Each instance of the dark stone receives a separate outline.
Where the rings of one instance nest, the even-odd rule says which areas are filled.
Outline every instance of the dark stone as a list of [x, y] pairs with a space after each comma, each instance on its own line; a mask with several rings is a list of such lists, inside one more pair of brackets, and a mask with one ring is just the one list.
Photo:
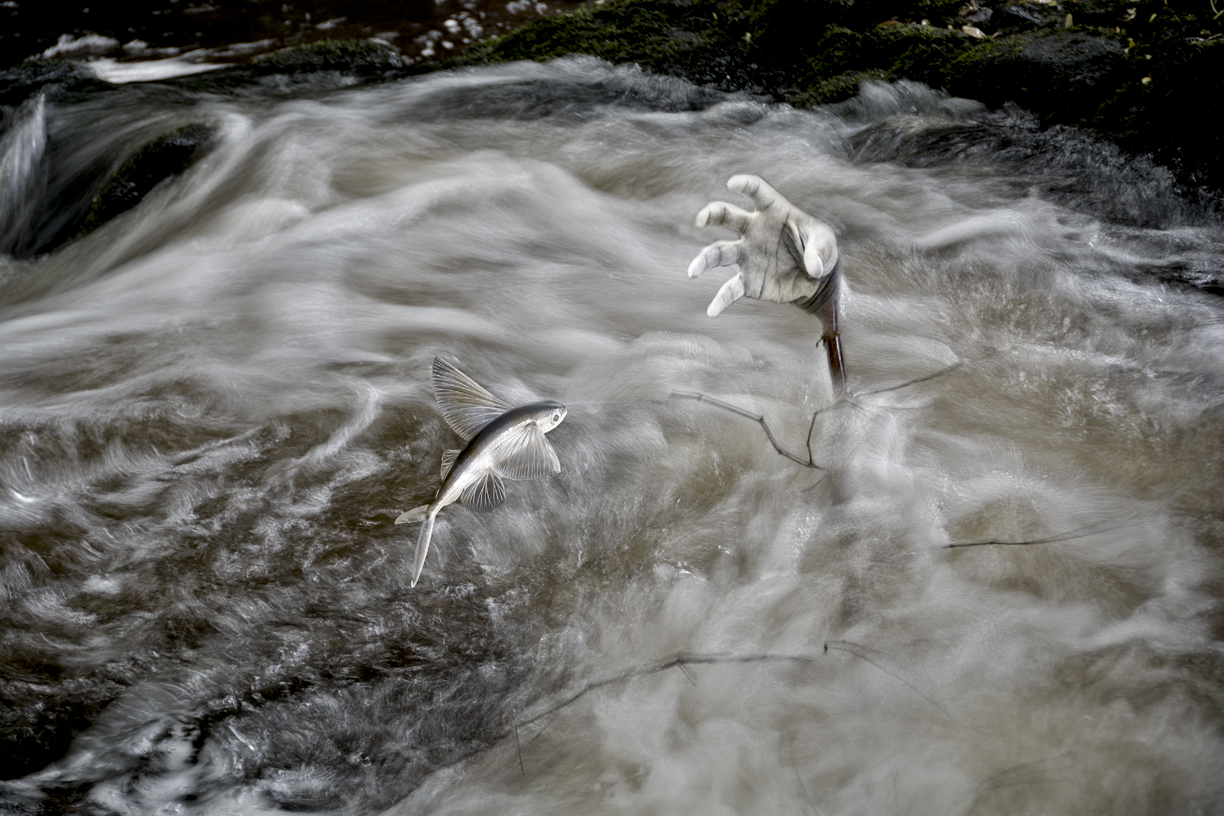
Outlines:
[[[915, 80], [997, 108], [1012, 102], [1034, 113], [1043, 126], [1063, 125], [1087, 129], [1137, 155], [1149, 155], [1171, 170], [1179, 183], [1215, 195], [1224, 190], [1221, 133], [1207, 113], [1224, 90], [1224, 22], [1214, 17], [1206, 0], [1081, 0], [1073, 4], [1004, 3], [991, 0], [877, 0], [768, 0], [756, 3], [727, 0], [596, 0], [596, 4], [569, 15], [542, 20], [473, 48], [454, 64], [476, 64], [522, 59], [549, 59], [580, 52], [616, 62], [634, 62], [652, 71], [676, 75], [723, 89], [764, 93], [800, 107], [849, 99], [865, 79]], [[991, 37], [981, 39], [961, 30], [970, 16]]]
[[362, 76], [379, 75], [386, 71], [403, 67], [404, 62], [398, 50], [391, 46], [374, 40], [327, 40], [307, 45], [288, 47], [257, 58], [249, 66], [259, 72], [281, 74], [326, 71], [335, 71]]
[[1025, 3], [1001, 6], [991, 16], [991, 21], [997, 29], [1011, 33], [1029, 30], [1044, 26], [1057, 24], [1054, 16], [1044, 7], [1033, 6]]
[[59, 682], [58, 674], [43, 675], [31, 671], [43, 668], [9, 664], [6, 668], [16, 682], [0, 682], [5, 698], [0, 704], [0, 779], [16, 779], [37, 771], [64, 755], [73, 738], [88, 727], [117, 693], [116, 684], [72, 682]]
[[396, 47], [374, 40], [324, 40], [304, 45], [287, 47], [258, 57], [247, 63], [215, 71], [168, 80], [163, 84], [191, 91], [245, 95], [278, 96], [321, 94], [352, 85], [355, 79], [358, 85], [397, 79], [425, 72], [428, 66], [408, 65]]
[[188, 124], [148, 143], [127, 159], [102, 190], [93, 200], [80, 228], [79, 235], [86, 235], [108, 221], [134, 207], [161, 183], [182, 173], [206, 150], [215, 132], [210, 126], [201, 124]]
[[65, 61], [23, 63], [0, 72], [0, 108], [15, 109], [41, 91], [49, 102], [71, 101], [89, 94], [105, 91], [109, 86], [95, 77], [87, 68]]

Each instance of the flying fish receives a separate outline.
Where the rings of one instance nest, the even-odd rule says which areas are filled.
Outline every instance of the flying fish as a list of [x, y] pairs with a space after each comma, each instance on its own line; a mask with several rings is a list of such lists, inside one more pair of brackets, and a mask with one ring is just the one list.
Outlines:
[[432, 503], [405, 512], [395, 520], [395, 524], [417, 521], [424, 522], [417, 541], [411, 586], [415, 586], [422, 570], [437, 514], [446, 506], [458, 501], [480, 512], [501, 506], [506, 496], [503, 479], [523, 480], [539, 478], [560, 473], [558, 456], [544, 435], [565, 419], [567, 408], [558, 402], [547, 399], [515, 408], [492, 394], [450, 363], [435, 357], [432, 368], [433, 389], [442, 415], [450, 426], [467, 444], [462, 450], [446, 450], [442, 456], [441, 471], [442, 483]]

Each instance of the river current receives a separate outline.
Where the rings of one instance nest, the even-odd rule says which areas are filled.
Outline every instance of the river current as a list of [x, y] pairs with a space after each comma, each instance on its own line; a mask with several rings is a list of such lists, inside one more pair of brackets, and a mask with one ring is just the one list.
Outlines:
[[[125, 214], [51, 253], [0, 259], [0, 696], [5, 699], [0, 807], [16, 813], [341, 814], [1186, 814], [1224, 811], [1224, 652], [1221, 648], [1224, 302], [1169, 278], [1219, 273], [1224, 253], [1221, 222], [1177, 195], [1167, 174], [1073, 131], [1041, 131], [1021, 110], [994, 111], [914, 85], [870, 85], [843, 106], [801, 111], [584, 59], [430, 75], [371, 87], [260, 96], [132, 84], [118, 97], [29, 101], [0, 140], [0, 234], [12, 243], [50, 217], [31, 208], [64, 174], [121, 158], [155, 135], [194, 122], [216, 129], [212, 149]], [[740, 300], [715, 320], [704, 309], [730, 271], [686, 279], [689, 260], [725, 231], [693, 227], [696, 211], [714, 199], [748, 206], [723, 185], [735, 173], [754, 173], [837, 230], [847, 288], [840, 321], [852, 396], [839, 401], [827, 373], [818, 320], [792, 306]], [[399, 513], [433, 499], [443, 451], [460, 444], [437, 410], [428, 373], [439, 355], [511, 403], [559, 399], [569, 415], [550, 435], [563, 469], [555, 478], [509, 483], [506, 504], [485, 514], [455, 504], [441, 512], [420, 584], [409, 589], [416, 527], [392, 525]], [[759, 422], [693, 393], [762, 417], [779, 446], [819, 469], [779, 455]]]

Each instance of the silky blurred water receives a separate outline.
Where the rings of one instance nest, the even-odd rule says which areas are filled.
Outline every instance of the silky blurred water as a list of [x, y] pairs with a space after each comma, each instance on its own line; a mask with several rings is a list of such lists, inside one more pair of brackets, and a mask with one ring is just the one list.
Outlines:
[[[82, 239], [30, 260], [0, 260], [0, 667], [5, 767], [0, 803], [15, 813], [813, 813], [1214, 813], [1224, 807], [1220, 512], [1224, 323], [1218, 298], [1159, 280], [1159, 269], [1219, 269], [1224, 253], [1220, 223], [1176, 197], [1165, 174], [1071, 132], [1039, 132], [1020, 111], [994, 112], [911, 85], [873, 85], [843, 107], [802, 112], [581, 59], [441, 74], [369, 88], [262, 100], [131, 85], [120, 101], [31, 102], [11, 116], [1, 142], [3, 236], [12, 244], [49, 217], [30, 205], [62, 174], [110, 160], [177, 126], [203, 122], [217, 129], [214, 149], [128, 212]], [[712, 321], [704, 308], [727, 275], [685, 279], [687, 263], [721, 232], [691, 226], [708, 200], [736, 200], [725, 179], [754, 172], [838, 230], [847, 279], [843, 334], [853, 398], [839, 404], [829, 382], [816, 319], [791, 306], [742, 301]], [[435, 495], [441, 453], [459, 442], [436, 411], [428, 378], [437, 354], [509, 400], [560, 399], [570, 413], [551, 435], [564, 470], [556, 479], [510, 483], [507, 503], [484, 515], [455, 504], [442, 512], [420, 585], [408, 589], [415, 531], [391, 520]], [[696, 391], [764, 416], [781, 445], [822, 470], [780, 457], [757, 422], [675, 393]]]

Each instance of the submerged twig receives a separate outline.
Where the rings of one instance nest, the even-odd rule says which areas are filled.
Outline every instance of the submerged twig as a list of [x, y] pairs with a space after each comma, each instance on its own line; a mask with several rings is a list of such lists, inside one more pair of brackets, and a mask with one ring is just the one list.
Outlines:
[[[1061, 784], [1070, 783], [1071, 779], [1045, 779], [1040, 776], [1041, 770], [1035, 767], [1056, 761], [1072, 755], [1069, 751], [1057, 756], [1019, 764], [992, 775], [986, 779], [984, 783], [977, 788], [967, 814], [973, 813], [982, 798], [982, 794], [995, 790], [1021, 785], [1040, 784]], [[1001, 777], [1007, 777], [1017, 772], [1031, 775], [999, 781]]]
[[532, 724], [553, 714], [570, 705], [590, 692], [600, 688], [640, 676], [661, 672], [678, 667], [695, 686], [695, 681], [687, 667], [692, 665], [764, 662], [814, 663], [818, 657], [806, 655], [765, 654], [749, 655], [680, 655], [665, 661], [632, 668], [602, 679], [589, 682], [561, 701], [530, 717], [515, 723], [516, 728]]
[[815, 463], [811, 445], [811, 440], [814, 430], [815, 423], [820, 411], [814, 412], [810, 423], [806, 441], [806, 446], [808, 457], [806, 461], [795, 454], [783, 448], [776, 440], [763, 415], [755, 414], [731, 404], [698, 392], [672, 392], [671, 396], [705, 402], [732, 412], [740, 416], [754, 420], [762, 427], [770, 443], [777, 453], [805, 467], [824, 471], [825, 468]]
[[949, 712], [902, 677], [886, 669], [878, 663], [858, 651], [847, 647], [854, 647], [865, 652], [868, 648], [848, 641], [830, 641], [825, 644], [826, 652], [831, 649], [848, 653], [857, 657], [876, 667], [881, 671], [900, 682], [941, 712], [949, 721], [953, 719]]
[[[517, 737], [517, 728], [529, 725], [554, 715], [592, 691], [637, 677], [678, 668], [696, 686], [695, 679], [689, 666], [739, 663], [780, 662], [799, 664], [814, 664], [820, 657], [815, 655], [795, 654], [759, 653], [745, 655], [723, 654], [691, 655], [678, 655], [667, 660], [631, 668], [605, 678], [588, 682], [565, 698], [534, 715], [514, 723]], [[848, 641], [838, 640], [825, 642], [823, 650], [824, 654], [831, 650], [845, 652], [861, 659], [900, 682], [941, 712], [945, 717], [952, 718], [948, 711], [903, 678], [885, 668], [862, 652], [871, 651], [868, 647]]]
[[520, 769], [521, 779], [524, 785], [526, 781], [525, 768], [522, 753], [522, 749], [519, 737], [518, 726], [517, 722], [513, 724], [516, 749]]
[[[637, 677], [678, 668], [696, 685], [689, 666], [741, 663], [742, 664], [768, 662], [807, 665], [815, 664], [822, 655], [759, 653], [744, 655], [726, 654], [678, 655], [670, 659], [631, 668], [605, 678], [588, 682], [564, 698], [533, 715], [521, 720], [511, 721], [501, 735], [454, 760], [459, 764], [481, 754], [512, 735], [516, 744], [521, 774], [526, 775], [518, 729], [548, 719], [547, 723], [527, 742], [529, 746], [564, 709], [591, 692], [601, 688]], [[846, 641], [830, 641], [825, 643], [822, 654], [831, 650], [842, 651], [862, 659], [905, 685], [950, 719], [950, 714], [911, 684], [855, 649], [867, 651], [866, 647]], [[800, 776], [805, 796], [813, 811], [820, 814]]]
[[953, 364], [929, 374], [888, 387], [867, 391], [856, 392], [853, 396], [868, 396], [886, 393], [928, 381], [964, 367], [978, 363], [998, 355], [1001, 349], [992, 349], [979, 357], [966, 360], [961, 360]]
[[893, 386], [867, 391], [856, 392], [855, 396], [867, 396], [891, 392], [913, 385], [928, 381], [965, 366], [970, 361], [960, 361], [956, 363], [932, 373], [919, 378], [913, 379]]
[[[964, 360], [924, 376], [889, 387], [868, 391], [862, 391], [842, 397], [830, 404], [813, 412], [805, 444], [807, 455], [806, 460], [782, 447], [778, 442], [763, 415], [754, 413], [727, 402], [699, 392], [687, 391], [672, 391], [670, 397], [690, 399], [710, 404], [756, 422], [762, 427], [770, 443], [777, 453], [804, 467], [825, 471], [826, 468], [815, 463], [811, 445], [816, 421], [820, 414], [843, 406], [867, 410], [850, 397], [870, 396], [889, 392], [928, 381], [961, 368], [995, 356], [999, 350], [993, 349], [986, 354], [971, 360]], [[844, 377], [841, 391], [845, 394]]]
[[807, 804], [816, 816], [821, 816], [820, 810], [816, 807], [805, 782], [800, 772], [794, 749], [794, 734], [789, 734], [789, 750], [791, 765], [805, 800]]
[[961, 548], [981, 546], [1027, 546], [1039, 544], [1053, 543], [1081, 538], [1103, 532], [1109, 532], [1125, 526], [1120, 524], [1109, 524], [1104, 521], [1097, 521], [1071, 531], [1038, 539], [1022, 541], [1003, 541], [995, 540], [972, 542], [961, 542], [944, 545], [944, 548]]
[[[1019, 772], [1026, 774], [1040, 774], [1041, 770], [1035, 767], [1057, 761], [1071, 756], [1071, 752], [1065, 752], [1056, 756], [1018, 764], [992, 775], [986, 779], [979, 789], [985, 791], [1025, 784], [1035, 784], [1047, 782], [1066, 782], [1071, 781], [1066, 779], [1054, 779], [1050, 780], [1028, 776], [1017, 778], [1013, 776]], [[1010, 777], [1004, 781], [1003, 777]]]

